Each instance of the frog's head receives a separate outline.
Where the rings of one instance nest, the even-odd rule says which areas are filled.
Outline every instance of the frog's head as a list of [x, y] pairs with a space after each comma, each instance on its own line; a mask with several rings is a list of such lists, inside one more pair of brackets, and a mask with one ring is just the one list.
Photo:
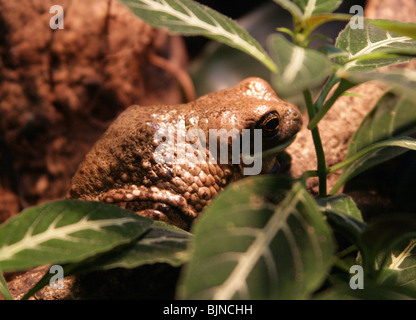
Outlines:
[[258, 78], [250, 78], [245, 80], [237, 86], [241, 88], [242, 98], [246, 101], [245, 112], [241, 115], [244, 117], [245, 127], [248, 127], [262, 130], [263, 144], [263, 151], [287, 144], [288, 141], [293, 141], [293, 139], [302, 126], [302, 117], [296, 106], [278, 98], [276, 94], [267, 82]]
[[[207, 99], [210, 103], [199, 103], [199, 105], [209, 105], [210, 115], [208, 115], [210, 128], [223, 129], [227, 132], [237, 129], [241, 135], [244, 129], [249, 129], [252, 136], [260, 133], [260, 131], [254, 132], [254, 129], [260, 129], [261, 133], [262, 172], [269, 172], [279, 164], [276, 161], [276, 155], [290, 144], [294, 140], [296, 133], [302, 128], [302, 118], [300, 113], [296, 106], [280, 99], [267, 82], [259, 78], [248, 78], [241, 82], [235, 87], [214, 93], [201, 98], [201, 100]], [[256, 145], [258, 140], [251, 138], [250, 153], [257, 153]], [[212, 108], [213, 104], [216, 108]]]

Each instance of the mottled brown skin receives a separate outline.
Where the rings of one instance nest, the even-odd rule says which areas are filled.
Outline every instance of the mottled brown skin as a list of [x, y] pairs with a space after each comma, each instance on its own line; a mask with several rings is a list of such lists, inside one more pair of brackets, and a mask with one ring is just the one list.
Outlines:
[[[112, 203], [156, 220], [168, 222], [185, 229], [189, 228], [191, 223], [211, 201], [215, 195], [231, 182], [243, 177], [243, 165], [231, 164], [231, 155], [227, 164], [196, 164], [192, 163], [176, 164], [157, 164], [154, 157], [154, 150], [159, 144], [154, 141], [156, 130], [169, 124], [175, 128], [179, 120], [184, 120], [186, 129], [197, 127], [205, 132], [207, 139], [207, 152], [209, 152], [208, 129], [242, 130], [258, 128], [259, 120], [273, 110], [279, 113], [279, 127], [277, 136], [271, 139], [262, 139], [263, 150], [275, 147], [292, 138], [301, 127], [302, 122], [300, 114], [296, 107], [279, 99], [266, 81], [258, 78], [248, 78], [233, 88], [206, 95], [190, 103], [171, 106], [131, 106], [118, 117], [92, 149], [81, 164], [72, 180], [72, 184], [68, 194], [69, 198], [100, 201]], [[276, 162], [275, 158], [263, 160], [262, 172], [266, 172]]]

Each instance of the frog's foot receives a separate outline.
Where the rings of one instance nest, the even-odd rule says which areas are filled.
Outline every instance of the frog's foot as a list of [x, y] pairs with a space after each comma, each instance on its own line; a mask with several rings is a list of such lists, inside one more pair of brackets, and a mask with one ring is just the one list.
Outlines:
[[177, 211], [172, 208], [163, 208], [164, 204], [155, 204], [155, 208], [157, 206], [162, 210], [154, 209], [147, 209], [136, 211], [136, 213], [142, 216], [147, 217], [151, 219], [156, 221], [160, 221], [174, 225], [185, 230], [189, 230], [190, 226], [191, 226], [192, 220], [189, 216], [186, 216]]
[[276, 156], [264, 159], [263, 160], [262, 169], [261, 173], [264, 174], [288, 174], [290, 173], [291, 163], [291, 157], [284, 151], [280, 152], [276, 155]]
[[139, 214], [153, 219], [170, 223], [187, 230], [192, 220], [198, 216], [198, 214], [192, 207], [188, 206], [187, 200], [183, 196], [155, 187], [148, 188], [144, 187], [137, 187], [135, 184], [124, 188], [113, 189], [99, 195], [97, 200], [109, 203], [113, 203], [119, 206], [136, 212]]

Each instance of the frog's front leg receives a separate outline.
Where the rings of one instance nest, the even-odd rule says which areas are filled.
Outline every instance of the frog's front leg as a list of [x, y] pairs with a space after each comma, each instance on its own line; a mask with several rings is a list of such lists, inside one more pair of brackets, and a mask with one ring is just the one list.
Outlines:
[[[185, 230], [189, 230], [193, 220], [188, 216], [183, 215], [180, 211], [176, 210], [173, 208], [168, 208], [167, 210], [151, 209], [147, 209], [136, 211], [137, 214], [151, 219], [157, 221], [161, 221], [169, 224], [174, 225]], [[159, 206], [164, 204], [157, 204], [156, 202], [155, 206]]]
[[112, 189], [99, 195], [96, 200], [114, 204], [126, 209], [134, 211], [138, 214], [152, 219], [157, 221], [161, 221], [172, 224], [184, 229], [189, 229], [191, 222], [199, 215], [192, 207], [188, 206], [188, 202], [183, 196], [155, 187], [147, 188], [143, 186], [130, 185], [123, 188]]

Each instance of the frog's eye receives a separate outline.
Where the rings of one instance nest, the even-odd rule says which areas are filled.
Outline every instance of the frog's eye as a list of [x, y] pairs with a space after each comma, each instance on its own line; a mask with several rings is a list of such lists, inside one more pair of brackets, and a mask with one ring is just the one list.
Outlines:
[[267, 113], [260, 119], [260, 120], [257, 126], [257, 128], [262, 129], [262, 133], [265, 138], [273, 138], [277, 136], [279, 132], [280, 120], [280, 119], [279, 115], [277, 111], [272, 111]]

